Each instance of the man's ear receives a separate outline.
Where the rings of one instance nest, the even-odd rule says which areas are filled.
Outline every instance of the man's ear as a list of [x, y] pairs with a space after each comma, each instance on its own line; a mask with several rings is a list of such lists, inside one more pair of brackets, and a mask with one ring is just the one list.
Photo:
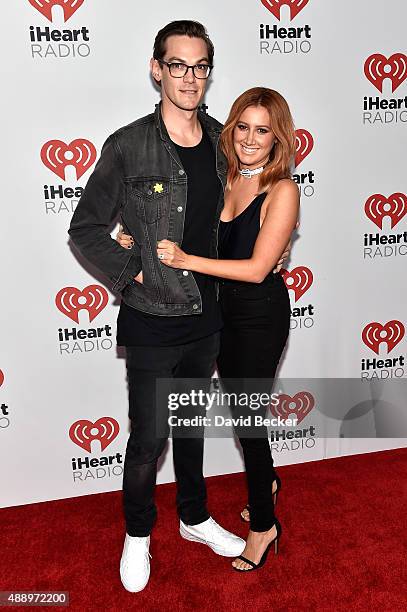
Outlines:
[[151, 73], [153, 78], [157, 84], [160, 84], [161, 80], [161, 67], [159, 63], [156, 59], [152, 58], [151, 57], [150, 63], [150, 67]]

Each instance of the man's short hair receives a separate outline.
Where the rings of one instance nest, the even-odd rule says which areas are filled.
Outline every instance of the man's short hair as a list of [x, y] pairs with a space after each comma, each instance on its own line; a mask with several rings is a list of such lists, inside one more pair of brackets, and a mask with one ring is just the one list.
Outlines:
[[188, 36], [192, 38], [199, 38], [205, 41], [207, 48], [209, 64], [212, 64], [214, 55], [214, 47], [212, 42], [209, 37], [205, 27], [199, 22], [188, 20], [172, 21], [162, 28], [157, 34], [154, 43], [153, 54], [153, 58], [157, 60], [162, 60], [166, 52], [166, 41], [169, 36], [178, 35]]

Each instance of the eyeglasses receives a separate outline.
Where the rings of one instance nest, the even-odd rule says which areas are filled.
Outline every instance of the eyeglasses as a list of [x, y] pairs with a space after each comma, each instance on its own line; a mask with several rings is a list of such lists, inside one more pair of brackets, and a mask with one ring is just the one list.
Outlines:
[[191, 66], [184, 64], [186, 63], [172, 62], [167, 62], [162, 60], [158, 60], [159, 63], [168, 66], [169, 70], [171, 76], [175, 78], [180, 78], [184, 77], [187, 73], [191, 68], [196, 79], [207, 79], [209, 76], [213, 68], [213, 66], [206, 64], [199, 64]]

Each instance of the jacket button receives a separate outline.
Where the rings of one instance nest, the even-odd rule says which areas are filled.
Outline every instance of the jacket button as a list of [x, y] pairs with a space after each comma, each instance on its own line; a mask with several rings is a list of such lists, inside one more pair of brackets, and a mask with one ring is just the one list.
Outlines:
[[178, 206], [177, 209], [178, 212], [182, 212], [183, 208], [182, 206]]
[[147, 193], [148, 195], [152, 195], [152, 190], [148, 190]]
[[193, 309], [198, 309], [198, 305], [197, 304], [193, 304]]
[[179, 175], [181, 175], [181, 176], [185, 174], [185, 171], [182, 169], [179, 170]]
[[189, 272], [188, 274], [188, 271], [184, 270], [183, 273], [184, 276], [188, 276]]

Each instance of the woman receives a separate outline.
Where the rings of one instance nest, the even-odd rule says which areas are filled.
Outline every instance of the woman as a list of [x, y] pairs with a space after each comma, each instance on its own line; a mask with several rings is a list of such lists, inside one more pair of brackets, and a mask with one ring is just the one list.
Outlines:
[[[225, 205], [221, 215], [219, 230], [219, 259], [210, 259], [187, 254], [176, 244], [164, 239], [158, 243], [158, 256], [164, 265], [218, 277], [220, 281], [219, 297], [224, 321], [218, 365], [219, 374], [224, 381], [229, 381], [230, 390], [237, 390], [245, 379], [266, 381], [269, 389], [288, 336], [290, 316], [290, 306], [287, 289], [280, 274], [272, 272], [285, 248], [296, 225], [299, 207], [299, 194], [297, 186], [290, 177], [290, 167], [295, 151], [295, 136], [292, 118], [286, 100], [274, 90], [257, 87], [244, 92], [234, 103], [221, 135], [221, 146], [228, 160], [228, 178], [225, 193]], [[275, 553], [282, 528], [274, 514], [273, 494], [275, 499], [280, 482], [275, 472], [266, 430], [257, 427], [254, 438], [241, 429], [237, 432], [243, 451], [247, 478], [249, 503], [242, 515], [246, 520], [250, 509], [250, 529], [244, 552], [232, 564], [237, 571], [252, 571], [265, 563], [271, 543], [275, 542]], [[119, 242], [126, 247], [129, 237], [121, 235]]]

